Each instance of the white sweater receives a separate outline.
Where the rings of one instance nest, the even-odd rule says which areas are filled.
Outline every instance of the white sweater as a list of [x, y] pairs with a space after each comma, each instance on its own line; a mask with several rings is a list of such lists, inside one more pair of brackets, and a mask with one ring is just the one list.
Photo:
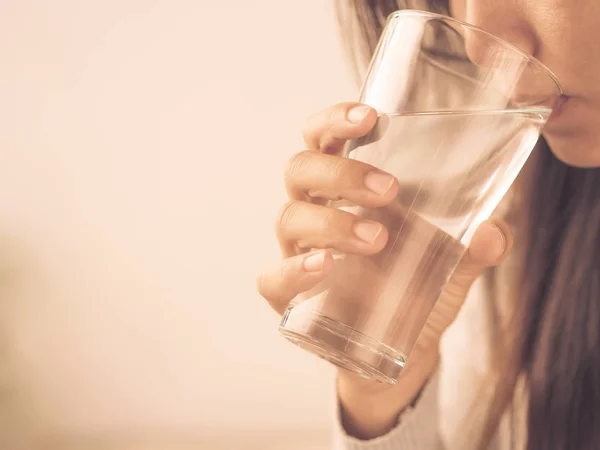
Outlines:
[[[486, 405], [486, 399], [481, 403], [481, 386], [487, 389], [483, 395], [490, 396], [491, 390], [483, 382], [488, 367], [490, 330], [492, 326], [489, 305], [486, 304], [483, 281], [478, 281], [473, 287], [456, 320], [442, 337], [440, 365], [436, 374], [430, 381], [414, 407], [403, 412], [396, 427], [386, 435], [369, 441], [361, 441], [348, 436], [341, 426], [338, 414], [334, 439], [334, 450], [468, 450], [476, 447], [476, 439], [469, 433], [480, 430], [483, 422], [470, 422], [466, 428], [461, 424], [466, 418], [467, 414], [475, 404]], [[524, 422], [519, 412], [524, 409], [513, 406], [505, 415], [489, 450], [521, 450], [524, 442], [522, 426]]]

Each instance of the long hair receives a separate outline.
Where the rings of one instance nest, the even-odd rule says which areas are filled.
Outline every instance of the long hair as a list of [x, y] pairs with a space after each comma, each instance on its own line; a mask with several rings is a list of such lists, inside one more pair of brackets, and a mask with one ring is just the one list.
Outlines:
[[[502, 332], [505, 343], [497, 360], [494, 395], [480, 440], [480, 448], [485, 449], [496, 432], [502, 415], [512, 401], [518, 381], [524, 380], [526, 388], [526, 450], [600, 450], [600, 169], [584, 169], [569, 167], [555, 157], [542, 138], [513, 188], [519, 199], [511, 216], [517, 219], [513, 224], [518, 247], [514, 256], [518, 261], [519, 274], [511, 280], [511, 320]], [[404, 7], [421, 7], [424, 3], [429, 11], [448, 13], [448, 2], [438, 0], [422, 1], [417, 5], [394, 0], [338, 0], [338, 15], [345, 39], [354, 54], [357, 68], [372, 54], [387, 17], [391, 12]]]

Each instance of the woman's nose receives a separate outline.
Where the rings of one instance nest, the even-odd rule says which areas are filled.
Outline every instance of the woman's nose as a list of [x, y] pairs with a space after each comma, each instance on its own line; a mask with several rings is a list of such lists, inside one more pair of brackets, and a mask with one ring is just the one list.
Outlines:
[[523, 13], [523, 6], [516, 3], [523, 3], [512, 0], [495, 1], [487, 0], [466, 0], [463, 12], [465, 21], [482, 29], [515, 46], [529, 55], [536, 57], [538, 49], [538, 42], [535, 31], [529, 23]]
[[[523, 105], [548, 104], [548, 100], [556, 96], [556, 87], [550, 78], [526, 57], [504, 45], [485, 33], [467, 30], [464, 35], [467, 57], [474, 63], [484, 69], [483, 74], [500, 94], [508, 96], [512, 104]], [[519, 49], [528, 56], [537, 57], [539, 46], [535, 30], [528, 22], [523, 12], [522, 4], [518, 7], [516, 0], [493, 1], [489, 0], [466, 0], [462, 11], [463, 17], [457, 17], [476, 26]]]

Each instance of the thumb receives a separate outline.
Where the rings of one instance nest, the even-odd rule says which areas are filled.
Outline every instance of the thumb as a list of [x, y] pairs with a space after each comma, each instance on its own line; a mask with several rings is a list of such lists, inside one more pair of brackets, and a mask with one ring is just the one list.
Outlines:
[[498, 265], [509, 253], [513, 244], [513, 236], [507, 224], [503, 221], [495, 219], [482, 223], [474, 236], [468, 250], [456, 269], [454, 273], [444, 288], [444, 297], [455, 299], [462, 304], [472, 285], [477, 278], [482, 275], [486, 268]]
[[499, 264], [506, 256], [512, 247], [513, 237], [508, 226], [503, 221], [495, 220], [486, 222], [480, 226], [472, 240], [471, 245], [450, 279], [446, 284], [440, 296], [431, 312], [414, 348], [412, 354], [421, 353], [418, 359], [412, 356], [408, 359], [406, 374], [411, 364], [411, 359], [421, 361], [416, 366], [420, 370], [412, 369], [418, 379], [431, 372], [437, 360], [437, 349], [440, 336], [455, 319], [462, 306], [473, 283], [484, 271], [488, 267]]

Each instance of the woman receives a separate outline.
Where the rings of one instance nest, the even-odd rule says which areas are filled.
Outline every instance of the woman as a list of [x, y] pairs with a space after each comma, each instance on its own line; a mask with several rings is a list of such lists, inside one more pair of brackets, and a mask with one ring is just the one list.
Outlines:
[[[427, 1], [427, 8], [477, 25], [511, 42], [542, 61], [555, 73], [566, 91], [560, 114], [551, 119], [539, 144], [506, 200], [503, 216], [481, 225], [467, 254], [442, 295], [397, 386], [388, 386], [367, 381], [340, 370], [336, 381], [341, 416], [337, 442], [338, 449], [403, 450], [438, 449], [600, 449], [600, 168], [600, 42], [600, 3], [595, 0], [502, 0]], [[277, 231], [284, 257], [281, 268], [263, 273], [259, 279], [259, 291], [279, 313], [292, 298], [323, 280], [333, 264], [328, 248], [352, 248], [357, 255], [377, 252], [386, 242], [380, 223], [363, 223], [351, 215], [323, 206], [323, 198], [360, 199], [366, 207], [389, 203], [398, 190], [397, 181], [360, 162], [336, 156], [345, 141], [367, 134], [376, 121], [376, 112], [363, 105], [344, 102], [312, 116], [303, 130], [307, 150], [294, 156], [287, 170], [286, 181], [290, 200], [281, 212]], [[401, 1], [343, 1], [342, 17], [348, 43], [357, 33], [371, 53], [386, 15], [401, 7], [423, 7]], [[516, 246], [510, 257], [495, 269], [510, 251], [514, 237]]]

